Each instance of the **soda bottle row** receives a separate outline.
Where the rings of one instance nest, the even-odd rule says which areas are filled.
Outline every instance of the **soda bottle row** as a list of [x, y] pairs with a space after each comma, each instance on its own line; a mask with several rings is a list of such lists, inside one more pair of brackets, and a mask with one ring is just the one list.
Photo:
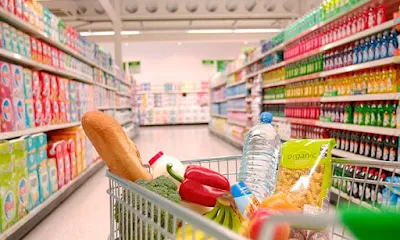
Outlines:
[[314, 139], [329, 138], [329, 132], [327, 129], [320, 127], [312, 126], [308, 125], [292, 124], [291, 125], [291, 138], [304, 139]]
[[320, 111], [320, 104], [318, 103], [289, 103], [291, 104], [286, 104], [285, 109], [285, 116], [288, 117], [298, 118], [313, 119], [319, 119]]
[[322, 46], [322, 34], [318, 31], [316, 31], [302, 38], [291, 44], [287, 47], [285, 48], [284, 57], [285, 60], [289, 59], [308, 52], [318, 48]]
[[288, 79], [297, 77], [314, 73], [323, 71], [324, 65], [324, 58], [323, 54], [318, 54], [302, 60], [291, 64], [287, 64], [286, 69], [285, 75], [286, 79]]
[[[385, 205], [392, 205], [392, 203], [388, 199], [388, 194], [389, 188], [386, 188], [385, 185], [380, 185], [379, 182], [390, 182], [392, 173], [378, 168], [372, 168], [365, 166], [359, 166], [340, 164], [335, 164], [333, 170], [333, 177], [332, 186], [355, 199], [359, 199], [364, 202], [372, 205], [375, 207], [381, 207]], [[396, 205], [400, 196], [395, 196], [395, 200], [393, 205]], [[341, 178], [350, 178], [355, 180], [346, 180]], [[392, 195], [395, 193], [389, 193]]]
[[320, 120], [326, 122], [333, 122], [350, 124], [353, 123], [353, 106], [351, 102], [344, 102], [340, 103], [321, 103], [320, 106]]
[[264, 95], [263, 99], [266, 100], [281, 99], [285, 98], [285, 87], [276, 87], [274, 88], [268, 88], [264, 90]]
[[330, 137], [335, 139], [336, 143], [335, 148], [352, 153], [376, 159], [376, 160], [391, 161], [398, 161], [398, 141], [397, 137], [393, 136], [388, 136], [376, 134], [365, 133], [361, 133], [349, 131], [335, 130], [330, 130]]
[[322, 45], [328, 44], [339, 40], [343, 38], [348, 37], [357, 33], [373, 27], [385, 23], [387, 18], [386, 5], [384, 2], [379, 4], [372, 4], [365, 8], [361, 8], [353, 13], [339, 19], [325, 26], [322, 30]]
[[322, 10], [323, 9], [319, 8], [315, 10], [314, 10], [297, 21], [284, 30], [285, 40], [286, 41], [288, 41], [307, 30], [321, 22]]
[[277, 82], [285, 79], [285, 68], [283, 67], [281, 68], [279, 68], [272, 71], [270, 71], [263, 73], [263, 82], [264, 84], [269, 83]]
[[269, 112], [275, 117], [285, 117], [285, 105], [283, 104], [274, 104], [272, 105], [264, 105], [263, 110], [265, 112]]
[[291, 98], [312, 97], [321, 97], [324, 95], [325, 87], [325, 81], [322, 77], [321, 79], [309, 80], [291, 84], [286, 85], [286, 98]]

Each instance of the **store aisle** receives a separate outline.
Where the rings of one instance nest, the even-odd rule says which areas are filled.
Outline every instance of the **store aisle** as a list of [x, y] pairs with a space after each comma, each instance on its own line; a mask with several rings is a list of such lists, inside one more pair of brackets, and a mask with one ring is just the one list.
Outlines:
[[[86, 240], [91, 239], [106, 239], [109, 232], [109, 201], [106, 192], [108, 185], [108, 181], [105, 175], [106, 167], [96, 174], [69, 198], [57, 209], [24, 238], [28, 240], [55, 239], [59, 240], [82, 239]], [[174, 156], [180, 159], [189, 159], [204, 158], [216, 156], [239, 155], [240, 151], [232, 146], [209, 133], [206, 125], [200, 126], [181, 126], [159, 127], [149, 127], [141, 128], [139, 137], [135, 140], [140, 150], [143, 159], [148, 160], [158, 151], [163, 150], [166, 154]]]

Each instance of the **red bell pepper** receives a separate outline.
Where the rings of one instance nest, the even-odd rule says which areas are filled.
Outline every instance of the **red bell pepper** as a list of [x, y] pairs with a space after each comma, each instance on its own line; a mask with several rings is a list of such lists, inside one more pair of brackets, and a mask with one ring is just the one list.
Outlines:
[[230, 185], [228, 180], [222, 175], [216, 172], [206, 168], [199, 166], [188, 166], [183, 177], [179, 175], [172, 170], [172, 164], [167, 164], [167, 170], [170, 175], [175, 179], [181, 183], [179, 190], [179, 193], [182, 199], [183, 200], [189, 202], [198, 204], [203, 206], [212, 207], [216, 205], [217, 198], [230, 190]]

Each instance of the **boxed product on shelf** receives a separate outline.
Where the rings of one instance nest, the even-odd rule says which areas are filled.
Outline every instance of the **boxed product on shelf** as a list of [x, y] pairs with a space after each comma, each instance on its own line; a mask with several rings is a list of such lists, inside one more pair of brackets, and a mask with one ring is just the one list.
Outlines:
[[236, 95], [246, 94], [247, 92], [246, 83], [244, 82], [241, 84], [230, 87], [226, 87], [224, 91], [224, 95], [227, 97], [238, 96]]
[[53, 159], [55, 160], [57, 175], [57, 189], [61, 189], [65, 184], [65, 161], [65, 156], [62, 148], [61, 141], [53, 141], [50, 139], [48, 146], [48, 150], [47, 152], [49, 159]]
[[247, 104], [245, 98], [241, 98], [243, 99], [234, 99], [227, 101], [227, 109], [243, 110], [247, 108]]

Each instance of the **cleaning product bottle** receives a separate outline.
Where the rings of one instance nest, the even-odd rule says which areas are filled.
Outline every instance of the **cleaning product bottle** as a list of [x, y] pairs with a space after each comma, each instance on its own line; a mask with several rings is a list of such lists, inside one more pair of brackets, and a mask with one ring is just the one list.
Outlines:
[[368, 53], [368, 60], [371, 61], [375, 60], [375, 54], [376, 42], [376, 38], [375, 36], [371, 36], [370, 41]]
[[391, 29], [393, 30], [391, 31], [389, 37], [388, 52], [388, 56], [390, 57], [394, 56], [395, 52], [398, 48], [397, 31], [395, 29]]
[[381, 79], [380, 86], [380, 91], [378, 92], [383, 93], [384, 93], [388, 91], [387, 86], [388, 88], [388, 72], [386, 67], [384, 67], [386, 66], [382, 67], [381, 76], [379, 78]]
[[385, 22], [386, 22], [386, 4], [381, 1], [380, 1], [377, 7], [377, 25], [381, 24]]
[[370, 39], [368, 36], [364, 41], [363, 57], [363, 62], [365, 62], [369, 61], [369, 57], [370, 43]]
[[388, 31], [384, 31], [383, 36], [382, 34], [382, 38], [381, 53], [380, 58], [384, 58], [388, 57], [388, 54], [389, 40], [390, 42], [389, 37], [389, 33]]
[[381, 54], [382, 38], [382, 34], [380, 33], [376, 35], [376, 39], [375, 54], [375, 60], [377, 60], [381, 58]]

